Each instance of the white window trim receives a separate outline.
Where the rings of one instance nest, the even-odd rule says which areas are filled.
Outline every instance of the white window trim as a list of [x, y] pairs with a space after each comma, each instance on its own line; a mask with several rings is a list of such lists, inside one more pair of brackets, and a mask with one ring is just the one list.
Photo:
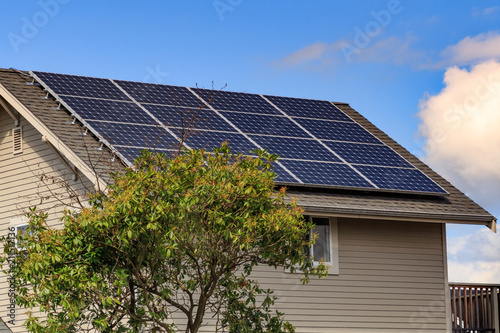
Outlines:
[[16, 237], [15, 244], [16, 249], [21, 250], [23, 250], [23, 248], [20, 248], [18, 245], [17, 237], [18, 233], [18, 229], [21, 227], [29, 226], [28, 219], [25, 217], [20, 217], [16, 218], [12, 218], [10, 221], [10, 227], [13, 227], [14, 229], [14, 233]]
[[30, 225], [27, 223], [23, 223], [25, 224], [19, 224], [14, 226], [15, 228], [15, 234], [16, 236], [15, 245], [18, 251], [19, 250], [23, 250], [26, 248], [18, 246], [18, 238], [17, 240], [18, 233], [18, 229], [21, 227], [27, 227]]
[[[339, 254], [338, 231], [338, 226], [337, 217], [333, 217], [314, 215], [310, 215], [306, 213], [305, 215], [308, 217], [308, 221], [312, 221], [312, 218], [328, 218], [330, 226], [330, 262], [325, 263], [328, 267], [328, 275], [340, 275], [339, 260]], [[299, 274], [301, 273], [301, 269], [296, 269], [295, 273]], [[314, 265], [317, 266], [320, 262], [313, 261]], [[286, 269], [285, 272], [290, 273], [290, 269]], [[312, 229], [309, 234], [312, 235]]]
[[[329, 275], [339, 275], [339, 255], [338, 232], [338, 223], [336, 217], [326, 217], [329, 219], [330, 235], [330, 261], [324, 263], [329, 267], [328, 272]], [[326, 218], [322, 216], [309, 215], [309, 221], [312, 223], [314, 218]], [[314, 265], [319, 265], [319, 261], [314, 261]], [[313, 250], [314, 244], [311, 248], [311, 252]], [[312, 238], [312, 229], [310, 232]]]

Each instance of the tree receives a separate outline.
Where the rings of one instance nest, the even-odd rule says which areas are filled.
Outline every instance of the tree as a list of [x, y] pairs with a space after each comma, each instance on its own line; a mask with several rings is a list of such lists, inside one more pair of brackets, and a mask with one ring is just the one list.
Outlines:
[[[96, 329], [102, 332], [197, 332], [208, 318], [213, 318], [218, 332], [293, 332], [293, 328], [273, 306], [276, 299], [271, 290], [264, 290], [250, 276], [255, 265], [267, 265], [276, 268], [302, 272], [302, 282], [307, 283], [310, 275], [324, 276], [327, 268], [323, 265], [315, 266], [304, 249], [314, 243], [307, 236], [313, 225], [303, 218], [302, 211], [294, 202], [286, 204], [286, 189], [275, 190], [273, 164], [277, 157], [264, 151], [254, 151], [256, 158], [232, 153], [226, 143], [211, 152], [200, 150], [186, 151], [174, 158], [144, 150], [133, 166], [122, 173], [113, 174], [113, 180], [106, 193], [99, 192], [90, 196], [88, 206], [77, 213], [66, 210], [63, 219], [65, 228], [57, 230], [46, 227], [47, 214], [32, 209], [28, 230], [18, 241], [18, 246], [5, 242], [5, 254], [16, 252], [9, 274], [16, 276], [17, 305], [30, 308], [38, 307], [47, 315], [43, 320], [31, 313], [26, 325], [33, 332], [72, 332]], [[4, 256], [0, 261], [5, 262], [9, 259]]]

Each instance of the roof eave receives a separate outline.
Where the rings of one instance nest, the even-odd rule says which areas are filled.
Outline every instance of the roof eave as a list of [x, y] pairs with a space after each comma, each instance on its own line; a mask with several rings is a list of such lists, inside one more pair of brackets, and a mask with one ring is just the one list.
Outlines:
[[436, 213], [416, 212], [399, 211], [379, 210], [357, 209], [339, 208], [319, 206], [301, 205], [302, 208], [308, 213], [316, 213], [330, 215], [340, 217], [364, 219], [389, 220], [403, 220], [407, 222], [445, 223], [460, 224], [485, 225], [493, 231], [496, 232], [496, 218], [490, 215], [477, 215], [455, 214]]

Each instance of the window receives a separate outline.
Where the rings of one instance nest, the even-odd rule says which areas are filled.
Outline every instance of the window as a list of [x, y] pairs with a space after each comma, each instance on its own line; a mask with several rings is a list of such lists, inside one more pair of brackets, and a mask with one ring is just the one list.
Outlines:
[[309, 253], [312, 257], [315, 264], [319, 264], [321, 262], [325, 262], [329, 267], [329, 274], [339, 274], [338, 242], [337, 222], [336, 218], [307, 216], [305, 217], [315, 224], [315, 228], [311, 229], [309, 237], [311, 238], [315, 235], [317, 235], [316, 241], [309, 250]]
[[25, 216], [21, 216], [23, 217], [18, 217], [10, 219], [10, 227], [9, 229], [12, 234], [8, 234], [10, 235], [14, 234], [12, 238], [16, 238], [11, 240], [15, 242], [15, 247], [19, 250], [21, 250], [25, 247], [19, 241], [17, 236], [22, 236], [22, 235], [27, 233], [27, 229], [29, 225], [28, 220]]
[[16, 247], [18, 250], [22, 250], [24, 249], [24, 245], [21, 239], [19, 239], [19, 237], [26, 236], [28, 233], [27, 229], [29, 225], [30, 224], [21, 224], [15, 226], [16, 241]]

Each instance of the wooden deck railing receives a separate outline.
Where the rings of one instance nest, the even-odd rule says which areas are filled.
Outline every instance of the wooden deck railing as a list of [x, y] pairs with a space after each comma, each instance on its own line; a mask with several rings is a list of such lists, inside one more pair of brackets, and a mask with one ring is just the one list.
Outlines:
[[470, 284], [466, 285], [458, 284], [450, 284], [451, 311], [452, 329], [452, 333], [500, 333], [500, 321], [499, 323], [500, 311], [499, 306], [500, 300], [500, 296], [499, 292], [500, 286], [496, 285]]

